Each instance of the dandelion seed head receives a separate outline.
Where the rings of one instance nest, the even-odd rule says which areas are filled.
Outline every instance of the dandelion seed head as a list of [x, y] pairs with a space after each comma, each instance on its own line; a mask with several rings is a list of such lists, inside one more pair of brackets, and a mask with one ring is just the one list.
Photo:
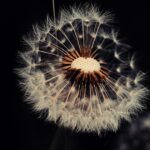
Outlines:
[[48, 120], [56, 122], [60, 125], [70, 128], [77, 131], [85, 131], [89, 132], [94, 131], [99, 133], [103, 130], [117, 130], [122, 119], [130, 120], [130, 116], [136, 113], [137, 110], [142, 109], [142, 100], [147, 94], [147, 88], [142, 83], [144, 76], [142, 72], [137, 70], [133, 64], [134, 58], [129, 61], [126, 54], [128, 47], [127, 45], [121, 43], [118, 39], [118, 34], [109, 24], [112, 20], [110, 13], [99, 11], [96, 7], [92, 6], [83, 10], [82, 8], [71, 8], [71, 10], [61, 10], [60, 19], [54, 22], [48, 17], [45, 24], [43, 27], [35, 26], [33, 29], [33, 36], [28, 36], [25, 40], [28, 46], [26, 52], [21, 53], [21, 57], [24, 62], [24, 67], [18, 70], [19, 75], [23, 78], [22, 85], [27, 96], [27, 101], [33, 104], [33, 108], [37, 111], [48, 110], [47, 119]]

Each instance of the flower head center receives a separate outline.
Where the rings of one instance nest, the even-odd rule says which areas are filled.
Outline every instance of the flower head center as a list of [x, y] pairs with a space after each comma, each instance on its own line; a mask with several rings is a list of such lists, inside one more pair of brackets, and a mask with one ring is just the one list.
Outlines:
[[83, 57], [79, 57], [75, 59], [74, 59], [71, 64], [71, 68], [78, 69], [82, 69], [80, 70], [86, 73], [90, 72], [99, 71], [101, 67], [100, 68], [100, 64], [96, 59], [88, 57], [88, 58]]

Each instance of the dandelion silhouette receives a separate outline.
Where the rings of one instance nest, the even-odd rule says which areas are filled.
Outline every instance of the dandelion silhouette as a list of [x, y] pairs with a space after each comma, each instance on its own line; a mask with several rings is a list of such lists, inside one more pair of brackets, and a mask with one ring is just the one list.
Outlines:
[[61, 10], [60, 19], [52, 21], [49, 17], [46, 22], [42, 27], [34, 26], [32, 35], [24, 39], [28, 46], [26, 51], [21, 53], [21, 56], [25, 63], [25, 67], [19, 69], [19, 74], [23, 79], [22, 84], [27, 96], [27, 101], [33, 104], [34, 110], [39, 111], [47, 110], [47, 120], [53, 121], [60, 125], [79, 131], [94, 131], [99, 133], [103, 130], [117, 130], [121, 119], [130, 120], [132, 114], [135, 114], [142, 106], [141, 100], [147, 95], [147, 88], [143, 86], [141, 82], [144, 76], [142, 72], [137, 70], [134, 63], [134, 58], [129, 59], [127, 54], [128, 46], [120, 41], [117, 33], [112, 26], [112, 18], [110, 12], [103, 12], [94, 6], [84, 6], [84, 8], [72, 8], [69, 10]]

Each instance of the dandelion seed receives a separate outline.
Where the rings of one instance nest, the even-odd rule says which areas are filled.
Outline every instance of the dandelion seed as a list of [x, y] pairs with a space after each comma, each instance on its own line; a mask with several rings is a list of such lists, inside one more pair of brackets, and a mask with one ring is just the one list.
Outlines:
[[47, 120], [58, 122], [61, 125], [80, 131], [88, 131], [86, 132], [94, 131], [99, 133], [103, 130], [111, 130], [116, 131], [118, 128], [120, 120], [123, 119], [130, 120], [130, 116], [136, 112], [137, 110], [142, 108], [141, 102], [147, 93], [147, 88], [142, 85], [140, 81], [143, 81], [143, 75], [133, 67], [133, 60], [129, 61], [125, 58], [124, 51], [127, 47], [116, 38], [117, 32], [115, 32], [109, 24], [112, 20], [111, 16], [108, 12], [102, 13], [95, 6], [87, 6], [86, 9], [72, 9], [69, 11], [62, 11], [60, 20], [55, 20], [47, 19], [47, 21], [43, 28], [36, 27], [32, 38], [28, 37], [25, 40], [29, 47], [27, 52], [21, 54], [21, 55], [25, 62], [25, 67], [20, 69], [19, 72], [20, 76], [24, 78], [24, 88], [28, 96], [28, 101], [33, 104], [35, 110], [37, 111], [48, 110]]

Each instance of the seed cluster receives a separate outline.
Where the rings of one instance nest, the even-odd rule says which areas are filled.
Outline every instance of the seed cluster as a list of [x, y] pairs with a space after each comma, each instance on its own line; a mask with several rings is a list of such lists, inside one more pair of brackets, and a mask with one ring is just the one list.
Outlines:
[[28, 97], [26, 100], [33, 104], [33, 108], [37, 111], [47, 112], [46, 115], [47, 120], [56, 122], [61, 125], [80, 131], [94, 131], [99, 133], [103, 130], [117, 130], [121, 119], [130, 120], [130, 116], [136, 112], [137, 110], [142, 108], [141, 101], [148, 94], [147, 89], [141, 82], [144, 77], [144, 73], [136, 69], [133, 57], [129, 58], [127, 51], [129, 46], [119, 41], [117, 32], [112, 27], [110, 23], [112, 19], [108, 12], [102, 13], [95, 7], [86, 7], [86, 9], [74, 9], [70, 12], [64, 10], [61, 14], [60, 20], [56, 20], [57, 24], [52, 21], [48, 18], [46, 24], [42, 27], [34, 26], [34, 35], [24, 39], [28, 46], [26, 51], [21, 54], [22, 60], [24, 60], [24, 67], [18, 70], [19, 75], [23, 78], [22, 85], [25, 90]]

